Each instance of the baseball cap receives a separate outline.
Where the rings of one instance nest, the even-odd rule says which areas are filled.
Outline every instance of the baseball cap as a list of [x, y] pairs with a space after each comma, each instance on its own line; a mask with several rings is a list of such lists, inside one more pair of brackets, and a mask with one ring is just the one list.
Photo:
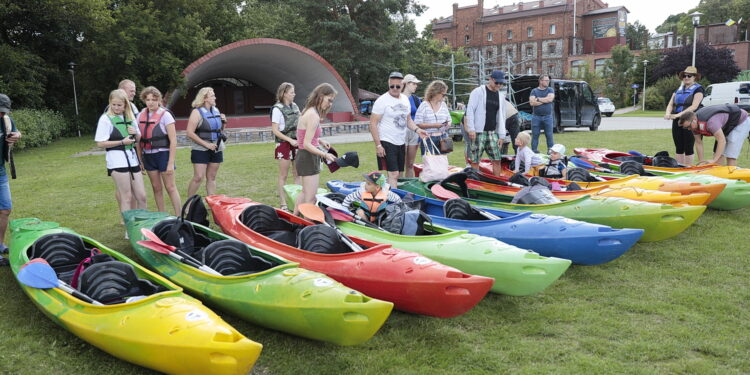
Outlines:
[[363, 174], [364, 179], [381, 187], [382, 188], [384, 188], [387, 182], [386, 178], [385, 177], [382, 173], [378, 171], [374, 171], [366, 174]]
[[412, 82], [416, 83], [420, 83], [423, 81], [418, 80], [415, 75], [411, 74], [406, 74], [408, 75], [404, 76], [403, 82], [404, 84]]
[[330, 172], [332, 173], [343, 167], [351, 166], [358, 169], [359, 164], [358, 153], [354, 151], [346, 152], [343, 156], [339, 157], [339, 156], [335, 149], [332, 147], [327, 151], [337, 157], [333, 162], [326, 161], [326, 164]]
[[11, 112], [11, 102], [10, 98], [6, 95], [0, 93], [0, 112], [8, 113]]
[[494, 79], [496, 81], [494, 82], [505, 84], [506, 82], [506, 76], [504, 72], [499, 70], [495, 70], [491, 73], [490, 77]]
[[550, 149], [550, 151], [553, 151], [564, 155], [566, 151], [566, 149], [564, 145], [560, 144], [554, 144]]
[[396, 71], [390, 72], [389, 79], [397, 78], [398, 79], [403, 79], [404, 77], [401, 72]]

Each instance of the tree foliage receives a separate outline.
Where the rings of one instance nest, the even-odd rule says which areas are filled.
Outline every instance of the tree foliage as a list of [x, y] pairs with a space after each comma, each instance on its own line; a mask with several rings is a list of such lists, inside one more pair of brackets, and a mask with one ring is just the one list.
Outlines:
[[606, 63], [604, 69], [604, 74], [606, 85], [605, 93], [615, 104], [618, 108], [624, 106], [628, 99], [631, 76], [631, 71], [634, 63], [634, 59], [633, 55], [628, 47], [624, 45], [616, 45], [610, 50], [612, 57]]
[[[704, 43], [699, 42], [696, 46], [696, 67], [701, 75], [706, 78], [709, 82], [714, 83], [731, 81], [741, 71], [734, 61], [731, 50], [724, 48], [714, 48]], [[664, 53], [664, 57], [660, 63], [652, 73], [652, 79], [657, 80], [663, 77], [674, 76], [692, 64], [692, 44], [677, 48], [671, 49]]]
[[626, 30], [626, 39], [630, 49], [633, 50], [640, 50], [647, 46], [650, 34], [646, 26], [642, 24], [638, 21], [634, 23], [628, 23]]

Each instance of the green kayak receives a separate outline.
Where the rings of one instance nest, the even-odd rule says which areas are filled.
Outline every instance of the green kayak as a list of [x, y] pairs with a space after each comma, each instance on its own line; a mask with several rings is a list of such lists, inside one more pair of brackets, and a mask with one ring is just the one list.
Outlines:
[[[516, 296], [530, 295], [544, 290], [562, 275], [571, 264], [571, 260], [541, 256], [534, 252], [518, 248], [488, 237], [470, 234], [465, 230], [454, 230], [434, 225], [425, 224], [431, 235], [417, 236], [408, 236], [390, 233], [348, 222], [336, 222], [340, 229], [348, 235], [360, 237], [374, 242], [391, 244], [395, 248], [419, 253], [429, 258], [467, 273], [496, 278], [491, 291], [497, 293]], [[284, 185], [289, 202], [294, 202], [301, 189], [301, 185]]]
[[[657, 241], [673, 237], [679, 234], [692, 224], [705, 210], [707, 206], [677, 206], [636, 201], [622, 198], [608, 197], [595, 197], [585, 196], [572, 200], [553, 204], [533, 205], [514, 204], [501, 201], [501, 197], [496, 200], [490, 194], [498, 194], [490, 192], [481, 192], [484, 200], [469, 198], [464, 199], [477, 206], [517, 212], [528, 211], [544, 214], [562, 216], [573, 219], [606, 225], [616, 228], [635, 228], [644, 229], [644, 234], [640, 241], [646, 242]], [[428, 185], [417, 179], [405, 179], [398, 181], [400, 189], [424, 196], [434, 198]], [[449, 184], [449, 188], [454, 188], [459, 192], [456, 186]], [[479, 192], [472, 189], [472, 193]]]
[[[331, 279], [323, 274], [299, 268], [297, 263], [292, 263], [271, 253], [251, 247], [223, 234], [198, 224], [188, 222], [196, 232], [192, 235], [187, 231], [180, 231], [180, 236], [195, 242], [193, 255], [223, 274], [216, 276], [179, 262], [164, 254], [149, 249], [136, 242], [146, 239], [141, 232], [141, 228], [150, 229], [171, 246], [175, 236], [169, 234], [178, 219], [164, 213], [141, 210], [131, 210], [123, 213], [131, 243], [137, 254], [148, 265], [195, 296], [253, 323], [258, 325], [304, 337], [344, 345], [355, 345], [366, 341], [378, 331], [392, 310], [392, 303], [370, 298]], [[225, 265], [251, 265], [250, 269], [235, 266], [234, 272], [225, 271]]]

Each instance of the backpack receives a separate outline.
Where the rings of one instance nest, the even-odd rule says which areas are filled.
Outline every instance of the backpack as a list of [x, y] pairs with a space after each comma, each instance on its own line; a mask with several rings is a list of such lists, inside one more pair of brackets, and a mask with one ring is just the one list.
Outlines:
[[420, 235], [424, 234], [424, 222], [426, 221], [431, 223], [431, 219], [424, 213], [417, 209], [410, 209], [407, 205], [403, 203], [388, 204], [384, 210], [384, 214], [379, 217], [378, 221], [378, 225], [389, 232], [404, 235]]
[[185, 220], [200, 224], [204, 226], [209, 226], [209, 223], [207, 219], [208, 213], [206, 208], [202, 201], [201, 196], [196, 194], [189, 198], [184, 204], [182, 210], [182, 218]]

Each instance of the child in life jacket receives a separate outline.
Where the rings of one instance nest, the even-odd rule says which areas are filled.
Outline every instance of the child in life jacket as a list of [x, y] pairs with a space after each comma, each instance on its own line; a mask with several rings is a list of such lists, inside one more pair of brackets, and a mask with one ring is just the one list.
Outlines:
[[380, 212], [382, 212], [389, 203], [401, 203], [401, 198], [389, 190], [390, 186], [386, 183], [386, 176], [380, 172], [376, 171], [363, 175], [365, 182], [361, 189], [353, 192], [346, 196], [342, 204], [346, 207], [351, 210], [353, 205], [357, 208], [355, 212], [359, 217], [368, 218], [371, 222], [375, 222]]
[[564, 145], [560, 144], [555, 144], [550, 148], [549, 161], [545, 166], [539, 169], [539, 176], [551, 178], [565, 179], [567, 170], [567, 161], [565, 155], [566, 149]]

